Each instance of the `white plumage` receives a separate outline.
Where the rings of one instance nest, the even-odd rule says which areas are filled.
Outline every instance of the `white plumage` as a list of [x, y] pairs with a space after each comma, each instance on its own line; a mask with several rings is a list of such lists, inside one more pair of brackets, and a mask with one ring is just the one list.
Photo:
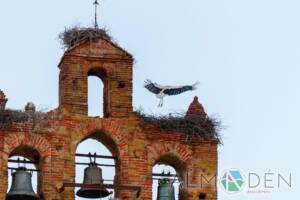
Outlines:
[[147, 89], [151, 92], [157, 95], [155, 96], [160, 99], [160, 101], [158, 107], [162, 107], [163, 105], [163, 98], [166, 96], [177, 95], [187, 91], [195, 90], [198, 84], [199, 84], [198, 80], [195, 84], [191, 85], [179, 86], [163, 86], [153, 82], [149, 79], [145, 81], [144, 86]]

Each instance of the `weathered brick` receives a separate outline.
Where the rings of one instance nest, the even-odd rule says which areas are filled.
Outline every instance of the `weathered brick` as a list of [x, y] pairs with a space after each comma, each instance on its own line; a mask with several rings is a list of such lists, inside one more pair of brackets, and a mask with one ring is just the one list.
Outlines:
[[[204, 189], [200, 187], [201, 173], [212, 174], [217, 172], [217, 149], [218, 143], [214, 141], [195, 140], [192, 144], [186, 142], [184, 134], [180, 133], [163, 132], [155, 126], [145, 129], [139, 125], [140, 120], [132, 111], [132, 70], [133, 58], [122, 49], [109, 41], [101, 40], [95, 43], [83, 43], [65, 52], [59, 66], [60, 71], [59, 78], [59, 107], [47, 113], [47, 117], [38, 123], [27, 122], [21, 123], [13, 123], [0, 132], [0, 199], [4, 199], [7, 189], [7, 160], [17, 148], [21, 148], [26, 157], [27, 148], [35, 149], [39, 155], [40, 181], [39, 190], [47, 200], [74, 200], [74, 188], [67, 188], [60, 194], [55, 188], [65, 182], [75, 182], [75, 155], [78, 144], [88, 138], [94, 138], [106, 145], [113, 155], [117, 157], [116, 179], [118, 184], [129, 184], [143, 187], [140, 200], [152, 200], [152, 168], [155, 164], [160, 163], [172, 165], [184, 178], [188, 193], [188, 200], [195, 200], [201, 191], [207, 194], [207, 198], [217, 198], [216, 183], [208, 183]], [[87, 116], [87, 75], [96, 75], [104, 81], [104, 118]], [[204, 110], [196, 97], [189, 108], [188, 114], [203, 114]], [[134, 192], [127, 190], [121, 190], [116, 193], [123, 200], [132, 199]], [[3, 106], [6, 99], [3, 94], [0, 98]]]

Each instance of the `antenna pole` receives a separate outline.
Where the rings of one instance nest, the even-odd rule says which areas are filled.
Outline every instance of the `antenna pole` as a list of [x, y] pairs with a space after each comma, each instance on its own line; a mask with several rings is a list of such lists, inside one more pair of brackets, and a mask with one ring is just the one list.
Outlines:
[[97, 20], [98, 20], [97, 12], [98, 4], [99, 6], [98, 0], [95, 0], [94, 4], [95, 6], [95, 23], [94, 24], [95, 28], [98, 28], [98, 24]]

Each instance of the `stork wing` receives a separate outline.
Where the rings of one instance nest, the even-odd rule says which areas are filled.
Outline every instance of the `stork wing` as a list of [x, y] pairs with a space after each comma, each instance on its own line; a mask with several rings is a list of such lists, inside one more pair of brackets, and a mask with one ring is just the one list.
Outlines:
[[159, 94], [162, 90], [158, 84], [154, 83], [149, 80], [146, 80], [144, 86], [144, 87], [150, 91], [151, 92], [155, 94]]
[[181, 87], [173, 88], [165, 89], [163, 93], [167, 94], [168, 95], [177, 95], [187, 91], [193, 90], [196, 89], [192, 86], [183, 86]]

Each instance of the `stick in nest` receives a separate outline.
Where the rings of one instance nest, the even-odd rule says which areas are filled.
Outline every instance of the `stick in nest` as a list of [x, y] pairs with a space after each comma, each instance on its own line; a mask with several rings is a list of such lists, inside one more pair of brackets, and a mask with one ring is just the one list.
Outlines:
[[75, 27], [71, 28], [66, 28], [65, 31], [59, 34], [59, 38], [64, 48], [68, 49], [81, 42], [86, 41], [94, 42], [102, 38], [108, 40], [112, 40], [112, 39], [107, 32], [107, 30], [106, 29], [92, 28]]
[[160, 116], [146, 115], [140, 111], [136, 111], [136, 113], [139, 117], [143, 119], [141, 126], [143, 127], [147, 127], [147, 125], [151, 124], [155, 126], [164, 131], [179, 132], [183, 133], [187, 136], [187, 140], [190, 140], [196, 137], [200, 137], [206, 140], [210, 140], [215, 139], [221, 141], [221, 138], [219, 134], [219, 130], [221, 129], [221, 122], [215, 118], [207, 116], [208, 115], [202, 116], [187, 116], [183, 113], [179, 113]]

